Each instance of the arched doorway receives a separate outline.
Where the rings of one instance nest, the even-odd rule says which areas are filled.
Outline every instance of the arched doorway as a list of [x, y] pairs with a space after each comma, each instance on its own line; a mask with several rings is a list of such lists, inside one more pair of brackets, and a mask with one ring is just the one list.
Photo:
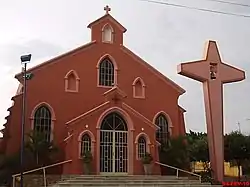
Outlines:
[[128, 171], [128, 132], [127, 125], [124, 119], [120, 114], [116, 112], [111, 112], [113, 113], [108, 114], [103, 120], [101, 124], [100, 135], [100, 172], [104, 174], [107, 173], [127, 173]]

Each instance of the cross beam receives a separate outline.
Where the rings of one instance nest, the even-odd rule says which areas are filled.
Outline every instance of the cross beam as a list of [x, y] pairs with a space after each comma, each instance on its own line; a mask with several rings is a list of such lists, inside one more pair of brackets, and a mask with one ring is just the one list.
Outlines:
[[203, 83], [203, 90], [205, 106], [206, 119], [210, 161], [214, 179], [222, 182], [224, 177], [224, 141], [223, 116], [223, 83], [230, 83], [240, 81], [245, 79], [245, 72], [222, 62], [217, 45], [215, 41], [209, 41], [206, 47], [205, 56], [204, 60], [197, 61], [184, 63], [178, 65], [178, 74], [185, 76]]

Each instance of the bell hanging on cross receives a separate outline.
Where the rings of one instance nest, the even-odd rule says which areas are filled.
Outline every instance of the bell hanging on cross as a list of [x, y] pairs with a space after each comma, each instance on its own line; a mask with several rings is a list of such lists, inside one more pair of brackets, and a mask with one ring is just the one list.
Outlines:
[[210, 76], [212, 80], [216, 79], [216, 73], [212, 71], [210, 72]]

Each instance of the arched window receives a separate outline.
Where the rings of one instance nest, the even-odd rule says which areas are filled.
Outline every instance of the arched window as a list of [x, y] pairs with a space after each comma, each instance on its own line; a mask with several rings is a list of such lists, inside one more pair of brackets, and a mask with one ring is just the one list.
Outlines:
[[112, 43], [113, 41], [113, 30], [111, 26], [107, 24], [108, 25], [106, 25], [103, 27], [102, 40], [104, 42]]
[[76, 83], [76, 78], [72, 72], [68, 77], [68, 85], [67, 89], [70, 90], [76, 90], [76, 86], [77, 88]]
[[115, 112], [111, 112], [113, 113], [109, 113], [103, 120], [101, 126], [101, 130], [113, 130], [122, 131], [126, 131], [128, 130], [126, 122], [122, 116], [119, 113]]
[[85, 135], [84, 133], [81, 139], [81, 153], [80, 151], [81, 157], [85, 152], [90, 151], [91, 151], [91, 139], [89, 135], [85, 133]]
[[105, 58], [100, 62], [99, 67], [99, 85], [102, 86], [113, 86], [114, 84], [114, 66], [112, 62], [109, 58]]
[[138, 140], [138, 159], [140, 159], [144, 157], [146, 153], [146, 141], [144, 137], [145, 136], [140, 136]]
[[143, 94], [142, 89], [142, 83], [139, 81], [137, 81], [135, 85], [135, 97], [142, 97]]
[[72, 70], [68, 72], [65, 77], [65, 91], [70, 92], [78, 92], [79, 90], [79, 82], [80, 80], [77, 74], [74, 70]]
[[133, 97], [136, 98], [145, 98], [145, 85], [143, 81], [140, 77], [139, 77], [135, 79], [133, 83]]
[[47, 141], [51, 141], [51, 122], [52, 124], [51, 114], [50, 110], [45, 106], [40, 106], [36, 111], [34, 117], [34, 129], [33, 127], [34, 132], [42, 133], [44, 134]]
[[164, 144], [167, 143], [168, 138], [169, 134], [168, 122], [166, 118], [163, 114], [161, 114], [156, 118], [155, 123], [160, 129], [157, 130], [156, 135], [156, 140], [160, 143]]

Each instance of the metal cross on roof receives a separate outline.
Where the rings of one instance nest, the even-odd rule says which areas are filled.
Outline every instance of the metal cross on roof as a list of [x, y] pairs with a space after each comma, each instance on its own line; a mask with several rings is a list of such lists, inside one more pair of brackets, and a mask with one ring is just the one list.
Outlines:
[[104, 9], [106, 12], [106, 14], [109, 14], [109, 11], [111, 11], [111, 9], [107, 4], [104, 8]]

